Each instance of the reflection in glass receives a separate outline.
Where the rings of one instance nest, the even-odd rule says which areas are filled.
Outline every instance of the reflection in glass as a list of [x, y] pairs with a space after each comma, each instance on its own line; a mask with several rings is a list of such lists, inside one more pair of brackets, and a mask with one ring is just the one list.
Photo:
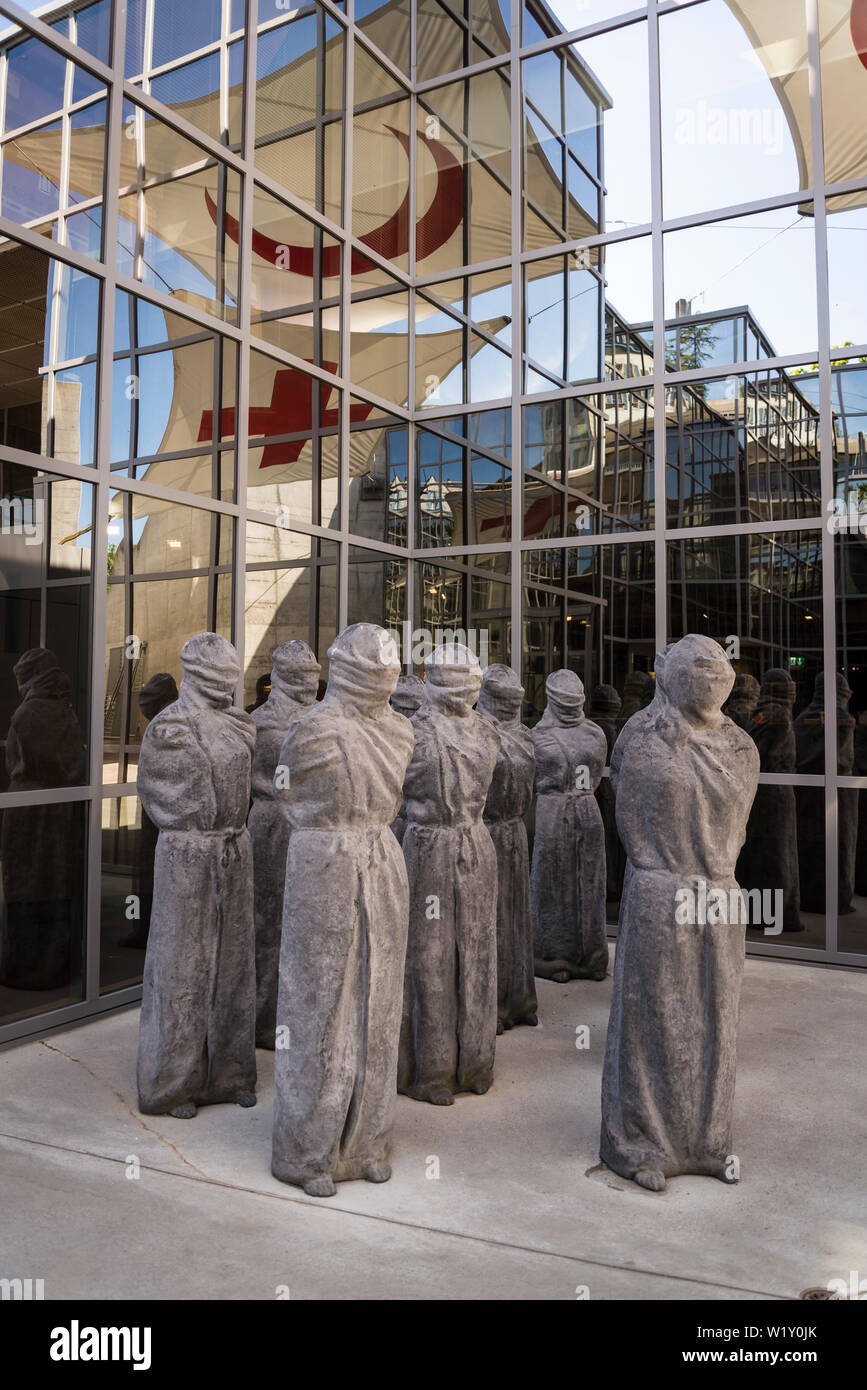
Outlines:
[[0, 882], [3, 891], [0, 906], [0, 1015], [6, 1022], [83, 998], [84, 947], [84, 879], [86, 802], [54, 802], [37, 805], [4, 808], [0, 830]]
[[[303, 640], [311, 646], [322, 666], [322, 682], [327, 681], [327, 650], [337, 633], [338, 547], [336, 543], [300, 534], [284, 532], [281, 528], [249, 524], [247, 541], [245, 672], [244, 677], [244, 704], [249, 710], [262, 702], [271, 670], [271, 654], [276, 647], [290, 640]], [[274, 560], [291, 560], [289, 564], [275, 564]]]
[[405, 424], [396, 420], [386, 425], [362, 429], [351, 427], [350, 447], [349, 528], [354, 534], [376, 541], [385, 541], [392, 545], [407, 545], [408, 430]]
[[347, 626], [361, 621], [375, 623], [387, 629], [402, 630], [402, 625], [408, 616], [406, 609], [407, 561], [401, 558], [381, 555], [374, 551], [359, 547], [349, 547], [348, 604]]

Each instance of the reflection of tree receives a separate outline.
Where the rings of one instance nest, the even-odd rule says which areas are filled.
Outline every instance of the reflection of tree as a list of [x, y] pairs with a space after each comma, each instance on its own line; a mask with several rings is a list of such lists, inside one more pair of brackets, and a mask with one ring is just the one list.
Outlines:
[[[717, 341], [715, 327], [713, 323], [698, 323], [677, 328], [676, 349], [677, 353], [676, 370], [687, 371], [702, 368], [711, 357]], [[703, 400], [706, 395], [706, 383], [696, 382], [691, 386], [691, 390]]]
[[107, 577], [110, 578], [113, 574], [116, 562], [117, 544], [113, 542], [108, 544], [107, 555]]

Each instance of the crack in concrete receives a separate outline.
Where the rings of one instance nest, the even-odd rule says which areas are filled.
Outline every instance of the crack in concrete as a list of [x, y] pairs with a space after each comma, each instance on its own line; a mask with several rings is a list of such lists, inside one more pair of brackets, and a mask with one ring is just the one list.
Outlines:
[[135, 1122], [146, 1132], [154, 1137], [180, 1161], [189, 1167], [197, 1176], [205, 1181], [211, 1181], [208, 1175], [196, 1166], [183, 1152], [180, 1148], [164, 1135], [147, 1123], [143, 1116], [131, 1107], [123, 1094], [97, 1073], [81, 1059], [67, 1052], [58, 1046], [43, 1039], [39, 1044], [47, 1049], [58, 1054], [82, 1067], [89, 1075], [112, 1094]]

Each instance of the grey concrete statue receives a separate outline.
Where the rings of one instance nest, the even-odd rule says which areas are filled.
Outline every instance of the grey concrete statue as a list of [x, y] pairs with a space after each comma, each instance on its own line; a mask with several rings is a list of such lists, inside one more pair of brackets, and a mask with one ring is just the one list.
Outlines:
[[561, 983], [573, 978], [605, 979], [608, 961], [606, 930], [606, 874], [604, 828], [595, 792], [603, 774], [607, 753], [606, 734], [584, 716], [584, 686], [575, 673], [564, 669], [554, 673], [546, 680], [547, 708], [532, 732], [536, 757], [535, 785], [537, 798], [531, 881], [531, 902], [536, 974]]
[[[424, 691], [424, 684], [417, 676], [411, 675], [401, 675], [390, 701], [392, 708], [410, 720], [420, 706]], [[392, 831], [402, 845], [406, 824], [406, 805], [402, 802], [397, 816], [392, 824]]]
[[398, 1086], [404, 1094], [436, 1104], [452, 1104], [456, 1092], [486, 1093], [492, 1082], [497, 1026], [497, 857], [491, 837], [482, 817], [501, 742], [491, 723], [474, 712], [483, 677], [477, 657], [465, 646], [452, 642], [436, 649], [426, 662], [425, 696], [413, 722], [416, 743], [404, 784], [407, 820], [403, 846], [410, 886], [410, 914], [405, 995]]
[[654, 679], [647, 671], [633, 670], [625, 677], [622, 701], [618, 717], [619, 728], [622, 729], [633, 716], [650, 705], [655, 693]]
[[532, 801], [535, 769], [535, 755], [532, 734], [521, 724], [521, 710], [524, 688], [511, 668], [498, 664], [486, 667], [476, 710], [493, 725], [499, 736], [500, 749], [484, 808], [484, 821], [489, 830], [497, 855], [498, 883], [497, 927], [497, 991], [498, 1033], [520, 1024], [538, 1024], [530, 905], [529, 856], [525, 819]]
[[655, 656], [654, 689], [653, 698], [650, 704], [635, 711], [620, 728], [610, 755], [610, 779], [616, 796], [617, 784], [621, 763], [632, 741], [667, 705], [667, 699], [665, 691], [665, 667], [666, 657], [675, 644], [669, 644]]
[[759, 774], [760, 757], [751, 738], [720, 712], [735, 676], [722, 648], [709, 637], [690, 634], [668, 650], [665, 662], [665, 698], [622, 755], [617, 788], [617, 822], [628, 856], [614, 974], [614, 988], [603, 1074], [601, 1158], [616, 1172], [650, 1190], [662, 1191], [668, 1177], [685, 1173], [712, 1175], [724, 1181], [737, 1181], [738, 1169], [731, 1139], [739, 1001], [744, 959], [743, 905], [734, 872]]
[[253, 846], [256, 959], [256, 1046], [274, 1051], [279, 961], [286, 863], [290, 826], [274, 782], [281, 749], [291, 722], [315, 702], [321, 667], [308, 643], [295, 639], [274, 649], [268, 699], [251, 713], [257, 731], [252, 772], [253, 804], [247, 821]]
[[[747, 824], [746, 839], [737, 862], [736, 877], [744, 890], [781, 890], [783, 894], [783, 931], [794, 932], [805, 930], [801, 920], [795, 789], [791, 786], [762, 784], [758, 787]], [[794, 773], [796, 764], [796, 749], [792, 715], [796, 692], [795, 684], [786, 671], [780, 668], [767, 670], [763, 679], [759, 698], [747, 730], [759, 751], [762, 773]]]
[[[139, 916], [127, 934], [119, 940], [119, 945], [126, 948], [144, 950], [148, 940], [153, 899], [155, 857], [159, 831], [142, 807], [137, 853], [133, 877], [133, 890], [138, 899]], [[174, 678], [170, 673], [161, 672], [153, 674], [139, 691], [138, 702], [140, 713], [149, 722], [163, 709], [178, 699], [178, 689]]]
[[403, 856], [389, 827], [400, 804], [403, 778], [413, 748], [412, 726], [388, 706], [401, 669], [394, 640], [380, 627], [362, 622], [343, 630], [329, 649], [329, 680], [323, 700], [291, 723], [279, 759], [290, 775], [280, 794], [290, 825], [278, 997], [272, 1173], [318, 1198], [334, 1195], [336, 1182], [358, 1178], [380, 1183], [390, 1178], [389, 1149], [395, 1100], [408, 916], [408, 888]]
[[256, 1075], [252, 848], [247, 826], [255, 729], [251, 717], [231, 704], [241, 669], [233, 647], [217, 633], [201, 633], [189, 639], [181, 650], [182, 681], [178, 700], [158, 713], [145, 730], [139, 758], [138, 790], [142, 805], [159, 831], [154, 870], [154, 896], [144, 974], [137, 1071], [139, 1107], [143, 1113], [192, 1117], [198, 1105], [223, 1102], [254, 1106]]

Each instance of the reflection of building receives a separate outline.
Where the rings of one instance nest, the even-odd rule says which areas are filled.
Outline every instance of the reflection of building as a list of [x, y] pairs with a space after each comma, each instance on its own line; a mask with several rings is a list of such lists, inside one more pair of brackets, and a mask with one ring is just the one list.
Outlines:
[[[784, 371], [748, 307], [695, 316], [683, 303], [667, 326], [631, 323], [624, 314], [605, 206], [607, 93], [574, 44], [564, 46], [548, 9], [526, 0], [520, 33], [511, 33], [499, 0], [366, 4], [356, 23], [312, 3], [270, 11], [260, 24], [254, 72], [236, 0], [201, 7], [203, 25], [154, 26], [151, 0], [128, 0], [126, 36], [112, 44], [107, 0], [66, 0], [45, 32], [34, 19], [2, 41], [5, 76], [0, 155], [0, 500], [16, 498], [29, 521], [44, 503], [47, 526], [31, 545], [22, 531], [0, 534], [0, 742], [18, 700], [11, 667], [28, 646], [50, 645], [69, 677], [89, 757], [88, 782], [63, 794], [80, 800], [90, 839], [76, 870], [88, 921], [82, 972], [50, 1000], [0, 1000], [0, 1030], [27, 1031], [48, 1007], [63, 1019], [134, 998], [142, 960], [119, 949], [137, 849], [136, 755], [144, 726], [137, 693], [154, 672], [179, 673], [177, 653], [186, 636], [208, 626], [233, 637], [244, 655], [243, 703], [250, 704], [277, 642], [303, 636], [325, 664], [333, 634], [350, 621], [487, 632], [488, 659], [511, 662], [524, 676], [528, 720], [540, 713], [546, 674], [561, 664], [620, 690], [634, 669], [651, 670], [658, 646], [690, 629], [740, 640], [739, 671], [786, 665], [806, 693], [822, 664], [848, 667], [859, 711], [867, 705], [863, 537], [841, 537], [837, 578], [841, 660], [822, 646], [832, 639], [820, 446], [821, 378]], [[836, 373], [834, 412], [838, 489], [866, 486], [860, 364]], [[121, 130], [111, 131], [112, 95], [122, 77], [137, 85], [123, 93]]]

